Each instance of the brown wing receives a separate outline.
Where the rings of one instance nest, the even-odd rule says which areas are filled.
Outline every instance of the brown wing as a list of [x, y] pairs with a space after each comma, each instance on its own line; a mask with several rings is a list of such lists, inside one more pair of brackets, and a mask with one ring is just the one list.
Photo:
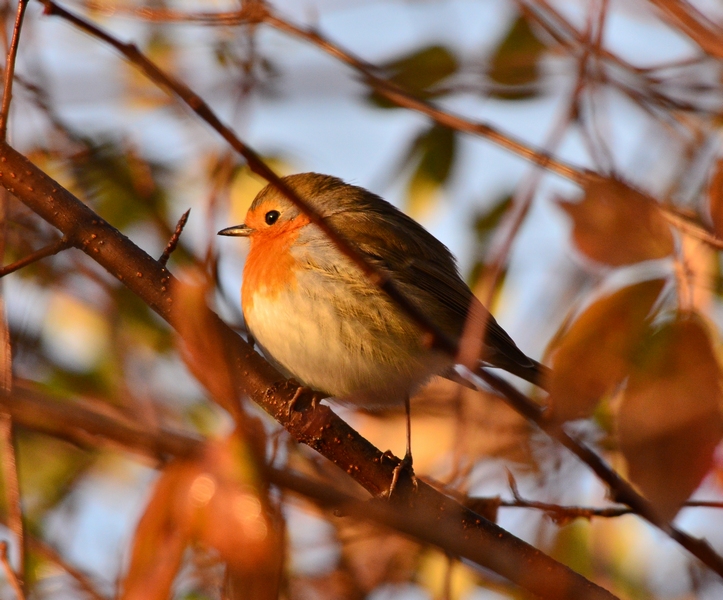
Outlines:
[[[532, 381], [539, 379], [538, 364], [521, 352], [510, 337], [478, 302], [469, 288], [460, 276], [454, 258], [445, 246], [416, 222], [385, 202], [372, 202], [361, 210], [350, 210], [337, 213], [329, 217], [330, 225], [338, 227], [343, 220], [343, 231], [350, 242], [355, 245], [366, 259], [393, 275], [401, 290], [440, 327], [458, 341], [461, 337], [470, 307], [474, 301], [480, 307], [479, 318], [485, 318], [485, 361]], [[401, 230], [406, 235], [398, 235]]]

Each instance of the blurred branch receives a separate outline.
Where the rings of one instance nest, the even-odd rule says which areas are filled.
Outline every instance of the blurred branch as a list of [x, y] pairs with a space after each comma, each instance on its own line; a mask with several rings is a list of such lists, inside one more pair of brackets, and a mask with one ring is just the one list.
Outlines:
[[64, 250], [69, 248], [70, 244], [66, 238], [62, 237], [55, 242], [30, 254], [23, 258], [0, 269], [0, 278], [5, 276], [49, 256], [55, 255]]
[[32, 536], [28, 536], [28, 545], [34, 552], [50, 562], [55, 564], [66, 572], [77, 582], [80, 587], [88, 596], [94, 600], [109, 600], [96, 590], [94, 585], [84, 573], [69, 564], [54, 548], [42, 541]]
[[11, 100], [16, 58], [18, 49], [20, 36], [24, 15], [29, 0], [19, 0], [16, 15], [16, 20], [14, 25], [13, 34], [6, 62], [4, 87], [2, 100], [2, 104], [0, 108], [0, 139], [5, 140], [7, 136], [7, 127]]
[[[174, 327], [191, 317], [182, 312], [183, 300], [177, 296], [179, 283], [169, 272], [80, 201], [6, 144], [0, 144], [0, 183], [40, 216], [61, 230], [73, 244], [115, 276]], [[209, 338], [224, 349], [238, 392], [249, 396], [288, 430], [295, 439], [310, 446], [348, 473], [372, 494], [378, 494], [389, 487], [397, 461], [389, 459], [324, 405], [288, 414], [287, 406], [299, 386], [286, 380], [206, 307], [202, 305], [194, 317], [202, 319]], [[610, 594], [502, 529], [420, 482], [418, 494], [409, 494], [411, 486], [399, 485], [400, 500], [405, 499], [415, 508], [408, 513], [411, 520], [418, 514], [426, 514], [425, 526], [435, 519], [450, 516], [455, 524], [455, 547], [447, 549], [493, 570], [527, 590], [546, 598], [612, 598]], [[47, 430], [54, 424], [36, 411], [35, 416]], [[17, 401], [2, 407], [13, 415]], [[239, 407], [228, 406], [235, 415]], [[65, 410], [62, 419], [69, 419]]]
[[699, 224], [692, 222], [689, 217], [670, 207], [664, 207], [660, 209], [663, 217], [673, 226], [687, 233], [693, 237], [709, 245], [717, 250], [723, 250], [723, 240], [705, 229]]
[[0, 407], [12, 416], [20, 426], [61, 439], [84, 448], [91, 444], [113, 443], [126, 450], [164, 462], [172, 457], [183, 458], [190, 458], [200, 455], [203, 441], [189, 434], [178, 433], [163, 429], [146, 429], [120, 415], [112, 416], [94, 409], [78, 402], [69, 403], [51, 397], [39, 391], [34, 386], [17, 379], [10, 397], [0, 397]]
[[[540, 166], [558, 174], [574, 182], [582, 184], [587, 178], [584, 170], [554, 158], [548, 152], [534, 148], [528, 144], [485, 123], [471, 121], [438, 108], [430, 103], [421, 99], [394, 82], [384, 77], [380, 68], [357, 57], [313, 30], [296, 25], [278, 15], [264, 2], [254, 2], [238, 11], [221, 13], [202, 12], [196, 13], [186, 13], [175, 10], [146, 8], [132, 10], [133, 14], [144, 19], [158, 21], [201, 22], [217, 25], [235, 25], [246, 23], [263, 22], [279, 30], [309, 42], [361, 73], [368, 84], [378, 93], [398, 106], [424, 114], [440, 125], [454, 130], [484, 137], [504, 148]], [[100, 3], [88, 2], [90, 6], [101, 8]], [[40, 0], [47, 4], [51, 0]]]
[[25, 600], [25, 595], [17, 575], [9, 563], [8, 552], [8, 545], [6, 541], [0, 541], [0, 563], [2, 563], [2, 567], [6, 577], [13, 589], [18, 600]]
[[674, 26], [685, 33], [707, 53], [719, 59], [723, 58], [723, 30], [707, 18], [692, 5], [682, 0], [648, 0], [663, 13]]
[[[21, 497], [19, 485], [15, 443], [14, 425], [11, 415], [4, 411], [0, 411], [0, 445], [2, 449], [2, 471], [8, 518], [8, 526], [14, 535], [18, 558], [18, 568], [14, 575], [15, 582], [22, 590], [24, 586], [25, 540], [22, 511]], [[6, 548], [4, 552], [3, 562], [7, 562]], [[10, 390], [3, 390], [4, 398]], [[11, 568], [8, 562], [7, 568]]]

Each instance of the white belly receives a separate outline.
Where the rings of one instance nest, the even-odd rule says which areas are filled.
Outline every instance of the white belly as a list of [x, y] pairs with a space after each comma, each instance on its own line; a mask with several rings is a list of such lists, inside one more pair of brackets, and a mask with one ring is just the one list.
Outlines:
[[[453, 362], [448, 357], [423, 350], [418, 330], [407, 322], [400, 333], [398, 318], [387, 324], [377, 311], [370, 319], [354, 318], [354, 313], [365, 308], [379, 296], [366, 297], [342, 296], [347, 302], [338, 308], [338, 296], [332, 301], [331, 294], [320, 297], [305, 293], [297, 289], [293, 292], [285, 292], [270, 298], [259, 292], [255, 294], [251, 310], [245, 315], [248, 327], [266, 355], [283, 371], [304, 385], [329, 394], [341, 402], [371, 408], [403, 403], [406, 395], [412, 393], [432, 376], [445, 370]], [[331, 291], [327, 284], [324, 288], [327, 293]], [[388, 305], [377, 307], [388, 310]]]

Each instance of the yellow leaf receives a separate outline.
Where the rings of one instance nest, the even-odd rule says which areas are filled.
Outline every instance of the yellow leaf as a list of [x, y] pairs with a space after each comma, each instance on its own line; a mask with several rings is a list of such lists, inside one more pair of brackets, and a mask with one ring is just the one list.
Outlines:
[[563, 421], [590, 416], [602, 397], [614, 391], [627, 375], [636, 348], [642, 339], [648, 322], [648, 316], [665, 283], [661, 278], [639, 283], [622, 289], [591, 304], [576, 320], [550, 351], [551, 371], [549, 386], [552, 419]]
[[559, 205], [573, 218], [573, 240], [579, 250], [593, 260], [613, 266], [617, 266], [667, 257], [674, 249], [672, 232], [660, 213], [657, 203], [650, 197], [632, 188], [622, 181], [610, 178], [592, 177], [585, 187], [583, 200], [575, 203], [560, 201]]
[[695, 313], [688, 313], [659, 328], [646, 343], [640, 357], [640, 362], [632, 372], [622, 400], [618, 421], [618, 434], [622, 451], [629, 465], [630, 478], [653, 504], [660, 516], [668, 520], [673, 518], [684, 502], [697, 487], [712, 465], [713, 452], [723, 433], [723, 420], [720, 413], [721, 401], [721, 371], [704, 323]]

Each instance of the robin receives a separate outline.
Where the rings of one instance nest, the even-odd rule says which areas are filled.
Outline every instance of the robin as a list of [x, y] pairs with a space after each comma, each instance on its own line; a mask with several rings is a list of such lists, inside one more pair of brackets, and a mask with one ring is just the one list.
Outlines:
[[[402, 465], [411, 468], [409, 397], [434, 375], [452, 376], [456, 358], [425, 343], [424, 331], [360, 271], [299, 208], [270, 183], [257, 195], [249, 209], [244, 224], [224, 229], [218, 235], [249, 237], [250, 247], [243, 274], [241, 304], [247, 327], [268, 359], [284, 374], [340, 403], [372, 409], [404, 404], [407, 410], [407, 452]], [[539, 385], [545, 368], [525, 355], [479, 302], [459, 274], [455, 259], [446, 247], [418, 223], [375, 194], [331, 176], [314, 173], [303, 173], [284, 177], [283, 182], [310, 205], [368, 262], [391, 276], [398, 289], [449, 337], [459, 341], [476, 323], [485, 340], [480, 345], [479, 360]]]

